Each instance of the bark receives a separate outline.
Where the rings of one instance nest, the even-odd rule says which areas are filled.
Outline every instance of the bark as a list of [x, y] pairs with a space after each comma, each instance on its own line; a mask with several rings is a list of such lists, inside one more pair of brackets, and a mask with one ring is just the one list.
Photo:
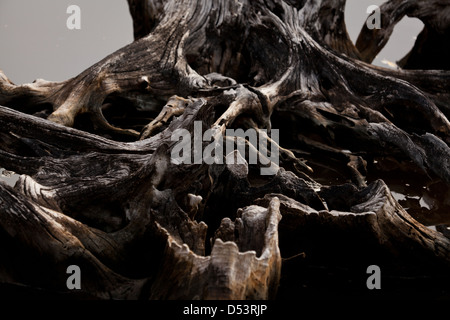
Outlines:
[[[128, 0], [136, 41], [103, 59], [72, 79], [57, 83], [38, 80], [30, 84], [16, 85], [0, 72], [0, 166], [21, 175], [14, 188], [0, 184], [0, 283], [43, 289], [70, 297], [128, 299], [256, 299], [297, 298], [344, 291], [347, 295], [373, 295], [366, 287], [367, 267], [374, 264], [382, 267], [384, 295], [421, 294], [447, 298], [450, 239], [424, 225], [449, 223], [450, 148], [449, 95], [450, 77], [447, 58], [435, 59], [431, 66], [420, 53], [448, 36], [447, 4], [443, 1], [389, 1], [381, 7], [383, 28], [377, 32], [362, 28], [356, 47], [348, 37], [344, 19], [345, 0], [296, 1], [286, 0], [231, 1], [186, 0], [180, 1]], [[170, 158], [176, 144], [171, 135], [181, 128], [194, 135], [195, 121], [201, 121], [203, 130], [213, 129], [214, 135], [227, 138], [227, 129], [253, 129], [262, 134], [280, 128], [280, 145], [273, 140], [268, 144], [280, 159], [274, 175], [259, 175], [263, 164], [249, 162], [251, 151], [259, 148], [246, 138], [247, 152], [224, 154], [242, 162], [177, 164]], [[383, 47], [397, 22], [405, 15], [419, 17], [427, 26], [400, 70], [386, 70], [368, 64]], [[395, 176], [405, 185], [433, 193], [434, 203], [427, 216], [412, 216], [422, 210], [406, 209], [393, 196], [388, 185], [395, 185]], [[82, 289], [74, 293], [66, 287], [68, 265], [78, 265], [82, 271]], [[406, 70], [407, 67], [440, 70]]]

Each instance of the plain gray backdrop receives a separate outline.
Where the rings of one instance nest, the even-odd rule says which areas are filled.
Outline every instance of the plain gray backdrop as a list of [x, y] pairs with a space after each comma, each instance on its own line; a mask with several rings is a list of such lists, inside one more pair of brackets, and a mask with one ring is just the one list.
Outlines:
[[[0, 67], [11, 80], [17, 84], [28, 83], [38, 78], [57, 81], [65, 80], [78, 74], [107, 55], [133, 41], [132, 21], [126, 0], [0, 0]], [[78, 5], [81, 10], [81, 30], [68, 30], [66, 22], [70, 15], [66, 13], [68, 5]]]
[[[28, 83], [38, 78], [42, 78], [46, 80], [61, 81], [75, 76], [93, 64], [109, 54], [133, 41], [132, 22], [126, 0], [0, 0], [0, 67], [11, 80], [17, 84]], [[377, 57], [373, 64], [389, 67], [383, 60], [394, 62], [403, 57], [412, 47], [414, 43], [415, 38], [424, 25], [419, 20], [406, 18], [396, 27], [393, 35], [386, 48]], [[375, 0], [348, 0], [346, 8], [346, 22], [351, 39], [355, 41], [368, 15], [366, 11], [371, 4], [380, 5], [385, 1]], [[70, 15], [66, 12], [68, 5], [78, 5], [81, 10], [81, 30], [68, 30], [66, 22]]]

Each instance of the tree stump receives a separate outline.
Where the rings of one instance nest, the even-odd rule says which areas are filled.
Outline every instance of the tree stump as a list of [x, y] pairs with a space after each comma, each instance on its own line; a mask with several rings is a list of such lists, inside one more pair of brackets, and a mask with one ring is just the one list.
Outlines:
[[[13, 188], [0, 182], [0, 287], [3, 294], [12, 289], [76, 298], [113, 299], [295, 299], [307, 297], [348, 296], [374, 296], [449, 297], [450, 243], [448, 236], [425, 226], [450, 224], [448, 195], [450, 182], [450, 76], [447, 55], [428, 60], [436, 48], [449, 41], [449, 5], [444, 1], [388, 1], [381, 7], [382, 29], [370, 30], [364, 25], [355, 47], [347, 33], [344, 18], [345, 0], [294, 1], [290, 0], [127, 0], [133, 20], [135, 41], [101, 60], [77, 76], [62, 82], [50, 82], [40, 79], [30, 84], [15, 85], [0, 71], [0, 166], [21, 175]], [[426, 27], [399, 70], [387, 70], [369, 64], [386, 43], [396, 23], [405, 15], [420, 18]], [[174, 135], [181, 132], [194, 136], [200, 125], [200, 147], [218, 138], [244, 148], [214, 156], [215, 161], [174, 161], [173, 155], [180, 146]], [[425, 210], [407, 206], [392, 189], [400, 179], [408, 188], [433, 194], [433, 206]], [[380, 266], [383, 288], [377, 292], [366, 287], [368, 266]], [[81, 290], [72, 290], [67, 287], [68, 267], [74, 265], [81, 269]], [[246, 136], [238, 138], [229, 135], [230, 130], [258, 133], [259, 143]], [[266, 142], [266, 157], [262, 162], [261, 138]], [[272, 174], [261, 175], [262, 169], [273, 168]], [[250, 161], [254, 153], [260, 161]], [[273, 138], [278, 129], [279, 141]]]

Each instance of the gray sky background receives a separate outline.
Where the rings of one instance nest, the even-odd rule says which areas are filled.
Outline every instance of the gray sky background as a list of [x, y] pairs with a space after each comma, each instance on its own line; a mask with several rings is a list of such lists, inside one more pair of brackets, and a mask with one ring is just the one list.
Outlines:
[[[42, 78], [46, 80], [61, 81], [75, 76], [102, 58], [133, 41], [132, 28], [132, 22], [126, 0], [0, 0], [0, 67], [11, 80], [17, 84], [28, 83], [38, 78]], [[393, 36], [385, 49], [378, 56], [374, 64], [389, 67], [381, 61], [385, 59], [395, 62], [404, 56], [414, 44], [414, 37], [419, 33], [423, 26], [419, 20], [406, 18], [395, 29]], [[346, 23], [352, 40], [356, 41], [357, 36], [368, 15], [365, 10], [372, 4], [381, 5], [384, 0], [348, 0], [346, 8]], [[81, 30], [69, 30], [66, 26], [66, 22], [69, 16], [66, 12], [68, 6], [73, 4], [81, 7]]]
[[[0, 68], [15, 84], [28, 83], [38, 78], [48, 80], [61, 81], [75, 76], [107, 55], [133, 41], [132, 21], [126, 0], [0, 0]], [[81, 10], [81, 30], [68, 30], [66, 22], [70, 15], [66, 12], [68, 5], [78, 5]]]

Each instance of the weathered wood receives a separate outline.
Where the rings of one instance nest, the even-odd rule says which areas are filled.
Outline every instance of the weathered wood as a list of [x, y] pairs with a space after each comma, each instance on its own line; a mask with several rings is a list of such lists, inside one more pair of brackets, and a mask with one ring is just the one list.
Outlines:
[[[379, 264], [392, 282], [389, 292], [419, 294], [423, 286], [411, 291], [416, 279], [430, 279], [426, 292], [437, 296], [448, 293], [449, 240], [440, 233], [429, 229], [411, 217], [391, 195], [389, 181], [381, 182], [379, 175], [390, 175], [386, 162], [396, 163], [406, 183], [421, 187], [443, 186], [432, 214], [450, 209], [446, 198], [450, 188], [449, 71], [437, 70], [388, 70], [367, 64], [386, 43], [396, 23], [405, 15], [419, 17], [429, 29], [444, 37], [448, 29], [445, 13], [450, 7], [443, 1], [389, 1], [382, 6], [384, 29], [370, 32], [363, 28], [355, 47], [349, 39], [343, 18], [345, 1], [220, 0], [146, 1], [129, 0], [136, 41], [108, 56], [72, 79], [57, 83], [41, 80], [17, 87], [0, 71], [0, 166], [21, 175], [14, 188], [0, 185], [0, 282], [30, 286], [60, 293], [71, 292], [65, 287], [66, 267], [75, 263], [83, 269], [82, 296], [91, 298], [138, 299], [249, 299], [298, 298], [321, 289], [337, 290], [336, 284], [355, 294], [369, 294], [363, 280], [369, 264]], [[194, 121], [201, 121], [202, 133], [213, 128], [214, 135], [237, 144], [243, 140], [248, 152], [223, 154], [221, 163], [176, 164], [170, 156], [176, 144], [171, 135], [181, 128], [194, 135]], [[260, 175], [261, 163], [249, 163], [250, 151], [260, 147], [248, 139], [227, 137], [227, 128], [263, 132], [280, 129], [279, 145], [272, 139], [269, 144], [280, 156], [273, 175]], [[403, 66], [426, 66], [418, 52], [435, 43], [421, 39]], [[434, 65], [445, 70], [448, 59], [436, 60]], [[229, 158], [243, 160], [237, 165], [224, 161]]]
[[445, 0], [419, 1], [412, 0], [392, 0], [384, 3], [380, 8], [382, 28], [378, 29], [369, 29], [365, 26], [362, 27], [361, 32], [356, 42], [356, 46], [361, 54], [362, 61], [371, 62], [387, 43], [394, 29], [395, 25], [399, 22], [406, 16], [420, 19], [424, 23], [425, 27], [419, 35], [414, 47], [404, 58], [400, 60], [399, 66], [406, 69], [428, 69], [449, 70], [449, 64], [448, 59], [449, 47], [442, 44], [447, 42], [449, 38], [450, 24], [448, 18], [450, 11], [448, 4]]

